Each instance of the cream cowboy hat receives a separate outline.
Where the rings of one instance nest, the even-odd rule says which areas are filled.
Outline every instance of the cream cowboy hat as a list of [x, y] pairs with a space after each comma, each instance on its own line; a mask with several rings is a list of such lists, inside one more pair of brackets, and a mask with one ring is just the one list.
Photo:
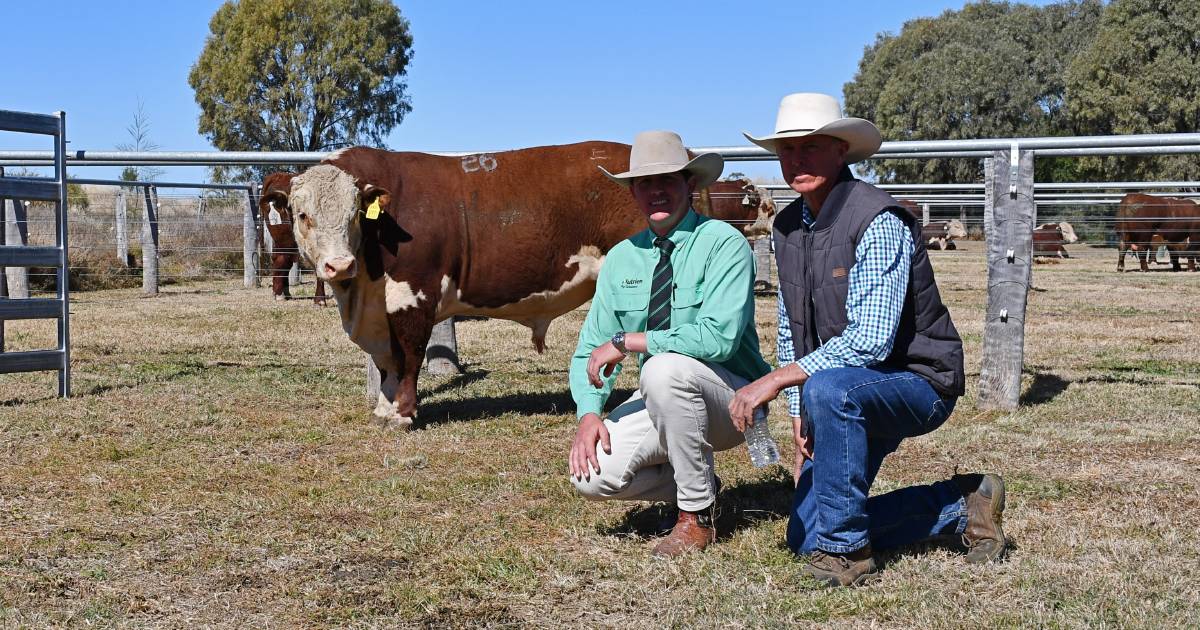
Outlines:
[[602, 167], [598, 167], [607, 176], [615, 182], [628, 188], [634, 178], [687, 171], [696, 178], [696, 189], [707, 187], [719, 178], [723, 170], [723, 158], [717, 153], [706, 153], [689, 160], [689, 155], [678, 134], [668, 131], [647, 131], [639, 133], [635, 138], [630, 155], [629, 171], [614, 175]]
[[871, 122], [864, 119], [843, 117], [838, 101], [830, 95], [816, 93], [794, 93], [784, 97], [780, 104], [774, 134], [756, 138], [745, 132], [745, 137], [755, 144], [776, 154], [775, 142], [780, 139], [816, 135], [826, 135], [838, 138], [848, 143], [849, 147], [846, 157], [846, 163], [851, 164], [868, 158], [880, 148], [882, 138], [878, 128]]

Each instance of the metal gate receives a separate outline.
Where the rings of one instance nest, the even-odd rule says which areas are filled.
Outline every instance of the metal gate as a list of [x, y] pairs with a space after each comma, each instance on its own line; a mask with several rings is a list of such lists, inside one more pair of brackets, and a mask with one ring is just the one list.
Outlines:
[[0, 267], [56, 267], [56, 296], [52, 298], [22, 298], [0, 297], [0, 327], [4, 320], [31, 319], [58, 319], [58, 348], [51, 350], [4, 352], [0, 336], [0, 373], [58, 370], [59, 376], [59, 395], [66, 398], [70, 392], [69, 282], [67, 250], [67, 186], [65, 164], [65, 112], [48, 115], [0, 110], [0, 130], [51, 136], [54, 142], [53, 177], [0, 178], [0, 199], [47, 201], [55, 204], [56, 239], [54, 246], [11, 245], [0, 241]]

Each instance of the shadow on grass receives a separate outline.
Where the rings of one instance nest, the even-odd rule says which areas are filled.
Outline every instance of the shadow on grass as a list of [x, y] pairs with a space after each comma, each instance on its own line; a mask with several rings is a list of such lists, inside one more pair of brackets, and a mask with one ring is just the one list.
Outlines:
[[[508, 413], [515, 413], [519, 415], [536, 415], [574, 413], [575, 403], [568, 390], [530, 394], [512, 394], [500, 396], [483, 396], [459, 400], [448, 400], [419, 404], [419, 411], [416, 428], [454, 422], [468, 421], [488, 417], [493, 417]], [[632, 395], [632, 390], [613, 390], [608, 406], [614, 406]]]
[[[428, 391], [423, 393], [423, 396], [428, 396], [435, 395], [450, 390], [464, 387], [482, 379], [487, 377], [490, 373], [489, 370], [464, 368], [463, 372], [453, 376], [445, 382], [438, 385]], [[427, 377], [426, 373], [422, 373], [421, 377]]]
[[1068, 388], [1071, 382], [1056, 375], [1043, 372], [1034, 372], [1032, 382], [1029, 387], [1020, 397], [1019, 404], [1023, 406], [1043, 404], [1052, 400]]
[[[933, 551], [944, 550], [961, 557], [966, 555], [968, 550], [962, 539], [961, 535], [944, 535], [931, 538], [922, 542], [879, 552], [876, 557], [880, 570], [884, 570], [891, 564], [904, 557], [917, 557], [926, 555]], [[1004, 552], [996, 562], [1005, 563], [1021, 548], [1010, 536], [1006, 535], [1006, 544]]]
[[[722, 489], [717, 498], [717, 523], [718, 539], [727, 539], [739, 530], [751, 527], [761, 521], [769, 521], [787, 517], [790, 511], [794, 490], [794, 483], [790, 473], [783, 466], [775, 466], [769, 476]], [[674, 525], [676, 510], [674, 505], [662, 502], [630, 508], [619, 522], [611, 525], [598, 527], [597, 531], [602, 535], [626, 536], [647, 540], [668, 533]]]

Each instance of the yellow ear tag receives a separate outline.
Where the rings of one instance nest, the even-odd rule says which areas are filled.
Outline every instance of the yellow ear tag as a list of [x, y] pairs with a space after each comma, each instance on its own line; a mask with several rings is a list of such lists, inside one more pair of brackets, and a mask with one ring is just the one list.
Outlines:
[[381, 210], [378, 198], [369, 205], [366, 211], [365, 215], [367, 219], [372, 220], [376, 219], [380, 216]]

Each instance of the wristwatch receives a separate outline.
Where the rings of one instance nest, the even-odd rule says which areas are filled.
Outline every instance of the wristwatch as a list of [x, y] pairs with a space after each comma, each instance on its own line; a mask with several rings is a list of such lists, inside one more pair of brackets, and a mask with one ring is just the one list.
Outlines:
[[623, 354], [629, 354], [625, 346], [625, 341], [626, 331], [618, 331], [611, 337], [611, 344]]

